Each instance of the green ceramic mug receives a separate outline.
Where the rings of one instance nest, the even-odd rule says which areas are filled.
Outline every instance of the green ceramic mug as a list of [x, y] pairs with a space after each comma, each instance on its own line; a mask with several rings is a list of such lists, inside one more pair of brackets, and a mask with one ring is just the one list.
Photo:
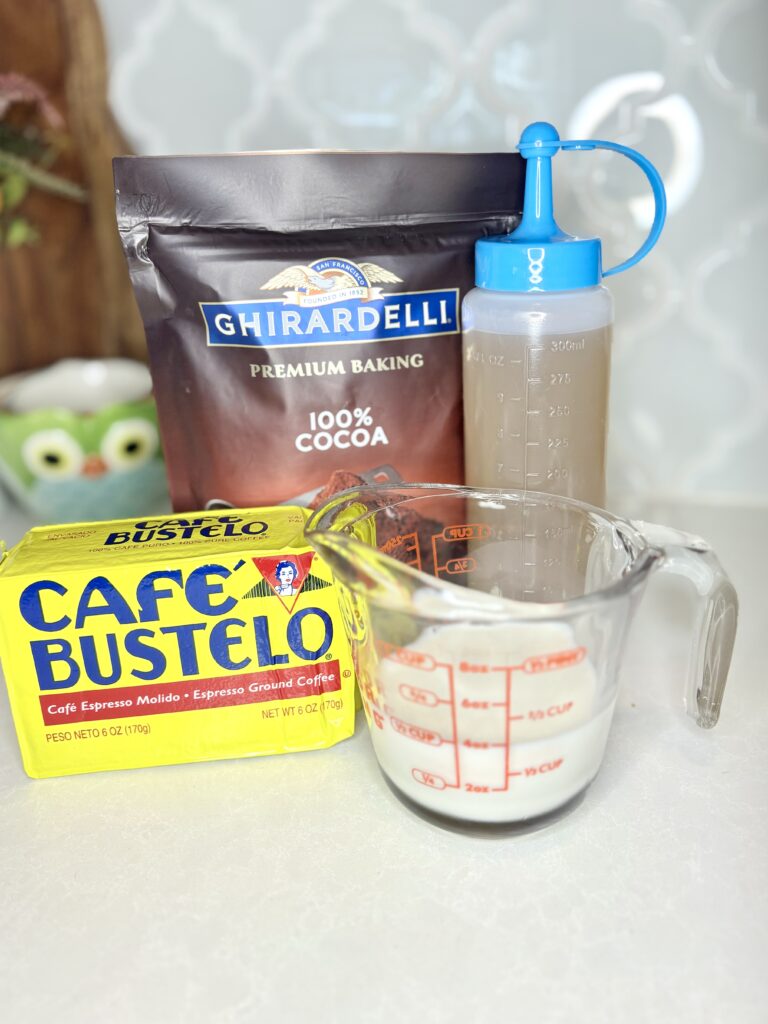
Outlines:
[[143, 364], [127, 359], [66, 359], [41, 370], [15, 375], [0, 382], [0, 476], [16, 500], [38, 522], [75, 522], [159, 512], [168, 508], [168, 493], [149, 372]]

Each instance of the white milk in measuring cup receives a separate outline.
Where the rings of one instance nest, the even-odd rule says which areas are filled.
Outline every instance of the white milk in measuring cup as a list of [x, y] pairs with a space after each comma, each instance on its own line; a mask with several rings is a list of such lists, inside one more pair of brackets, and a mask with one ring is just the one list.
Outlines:
[[615, 698], [599, 707], [597, 678], [586, 648], [575, 644], [572, 630], [563, 623], [543, 622], [518, 624], [462, 624], [428, 627], [414, 643], [404, 647], [380, 646], [373, 705], [372, 739], [381, 767], [396, 787], [414, 802], [437, 813], [469, 821], [495, 823], [536, 818], [561, 807], [586, 788], [599, 769], [609, 731]]
[[328, 562], [338, 583], [342, 609], [374, 749], [386, 779], [408, 805], [443, 825], [487, 831], [539, 827], [573, 806], [600, 769], [614, 708], [628, 628], [651, 572], [658, 569], [685, 577], [698, 596], [684, 707], [703, 730], [716, 725], [734, 642], [738, 604], [735, 592], [714, 553], [702, 539], [651, 524], [630, 522], [575, 500], [539, 492], [487, 490], [436, 484], [384, 484], [346, 490], [331, 500], [308, 521], [308, 539]]

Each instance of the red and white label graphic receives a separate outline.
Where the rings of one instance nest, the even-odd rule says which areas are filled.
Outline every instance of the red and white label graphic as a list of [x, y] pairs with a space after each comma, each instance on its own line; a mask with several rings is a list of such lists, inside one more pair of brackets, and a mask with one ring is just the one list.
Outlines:
[[321, 664], [210, 678], [186, 680], [143, 686], [120, 687], [41, 696], [40, 704], [45, 725], [52, 725], [192, 711], [321, 695], [341, 689], [339, 662], [335, 660]]
[[309, 574], [315, 551], [252, 558], [254, 563], [274, 593], [288, 611], [292, 611], [302, 587]]

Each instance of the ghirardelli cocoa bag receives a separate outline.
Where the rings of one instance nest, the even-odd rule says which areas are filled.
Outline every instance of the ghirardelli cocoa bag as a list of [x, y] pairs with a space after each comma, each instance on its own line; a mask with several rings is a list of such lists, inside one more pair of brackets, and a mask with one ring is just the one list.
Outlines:
[[145, 327], [173, 502], [176, 509], [201, 508], [216, 501], [246, 506], [308, 501], [325, 485], [378, 478], [451, 483], [463, 480], [460, 299], [473, 284], [473, 247], [477, 237], [509, 231], [518, 222], [524, 177], [523, 161], [515, 154], [298, 153], [122, 158], [114, 161], [118, 224]]

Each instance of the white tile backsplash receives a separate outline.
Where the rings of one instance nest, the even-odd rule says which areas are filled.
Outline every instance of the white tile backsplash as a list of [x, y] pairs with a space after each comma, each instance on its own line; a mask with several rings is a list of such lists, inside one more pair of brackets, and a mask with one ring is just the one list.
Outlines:
[[[560, 0], [297, 0], [287, 4], [242, 0], [100, 0], [110, 52], [112, 108], [138, 153], [317, 147], [488, 150], [512, 146], [527, 120], [551, 119], [565, 133], [605, 137], [642, 150], [659, 166], [669, 187], [670, 215], [662, 240], [648, 261], [610, 283], [617, 300], [612, 410], [610, 474], [613, 489], [638, 496], [707, 494], [768, 500], [768, 301], [766, 247], [768, 240], [768, 61], [768, 4], [763, 0], [591, 0], [587, 5]], [[603, 237], [606, 265], [621, 260], [638, 245], [648, 225], [649, 207], [642, 176], [629, 163], [613, 156], [558, 156], [559, 218], [566, 230]]]

